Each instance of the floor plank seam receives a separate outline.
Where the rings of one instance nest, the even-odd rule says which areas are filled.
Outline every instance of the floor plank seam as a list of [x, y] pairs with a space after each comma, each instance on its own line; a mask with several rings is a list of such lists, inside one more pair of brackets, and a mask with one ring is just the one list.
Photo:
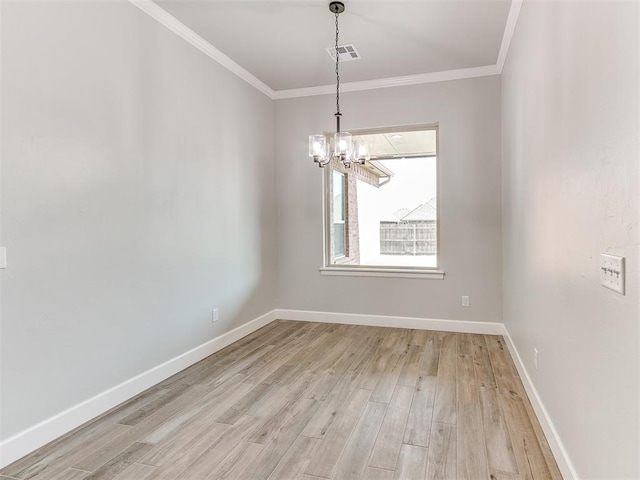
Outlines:
[[15, 480], [34, 477], [50, 479], [121, 478], [196, 478], [301, 478], [333, 479], [346, 476], [402, 478], [406, 475], [435, 478], [457, 478], [506, 478], [523, 480], [525, 475], [557, 479], [549, 449], [502, 337], [393, 328], [280, 321], [254, 333], [165, 380], [75, 430], [0, 471], [0, 479]]

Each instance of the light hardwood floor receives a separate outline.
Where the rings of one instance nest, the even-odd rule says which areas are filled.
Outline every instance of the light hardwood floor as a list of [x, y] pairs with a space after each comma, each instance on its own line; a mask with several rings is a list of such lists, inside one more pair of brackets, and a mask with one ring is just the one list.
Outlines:
[[170, 479], [212, 480], [217, 479], [382, 479], [490, 479], [501, 480], [562, 478], [501, 337], [388, 328], [277, 321], [172, 377], [109, 412], [0, 471], [0, 479], [92, 480], [97, 479], [132, 480]]

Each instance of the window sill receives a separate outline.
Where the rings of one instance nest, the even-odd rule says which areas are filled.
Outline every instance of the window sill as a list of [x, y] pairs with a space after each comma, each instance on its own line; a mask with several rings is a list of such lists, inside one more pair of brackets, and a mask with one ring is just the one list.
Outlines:
[[336, 276], [362, 276], [383, 277], [406, 278], [416, 278], [427, 279], [444, 280], [445, 271], [435, 270], [403, 269], [401, 268], [394, 269], [388, 268], [360, 267], [335, 267], [324, 267], [319, 269], [321, 275]]

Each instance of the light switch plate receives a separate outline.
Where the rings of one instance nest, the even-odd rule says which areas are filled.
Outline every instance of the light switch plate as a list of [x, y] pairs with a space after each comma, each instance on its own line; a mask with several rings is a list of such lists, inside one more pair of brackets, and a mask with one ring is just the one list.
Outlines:
[[601, 285], [623, 295], [625, 295], [625, 266], [624, 257], [601, 253]]

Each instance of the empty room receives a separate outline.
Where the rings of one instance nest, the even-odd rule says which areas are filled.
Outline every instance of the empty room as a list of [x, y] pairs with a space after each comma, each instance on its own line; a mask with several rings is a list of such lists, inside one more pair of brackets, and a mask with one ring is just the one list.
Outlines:
[[640, 479], [640, 0], [0, 0], [0, 480], [517, 480]]

